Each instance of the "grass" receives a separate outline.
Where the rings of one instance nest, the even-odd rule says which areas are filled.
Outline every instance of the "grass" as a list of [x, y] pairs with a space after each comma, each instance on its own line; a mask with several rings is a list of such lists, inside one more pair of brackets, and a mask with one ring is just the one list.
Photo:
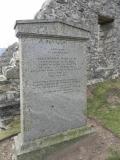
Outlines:
[[[96, 85], [88, 87], [91, 94], [88, 98], [88, 110], [87, 112], [89, 117], [95, 118], [101, 122], [105, 127], [109, 129], [114, 133], [119, 136], [120, 136], [120, 80], [110, 80], [112, 81], [107, 81], [103, 83], [96, 84]], [[109, 97], [110, 101], [113, 97], [117, 97], [117, 101], [116, 99], [112, 102], [110, 103], [108, 100]]]
[[1, 131], [0, 132], [0, 141], [4, 139], [12, 136], [20, 132], [20, 119], [18, 115], [17, 117], [15, 117], [11, 123], [6, 127], [9, 129]]
[[114, 151], [116, 150], [111, 149], [109, 154], [110, 154], [106, 160], [120, 160], [120, 152], [118, 151]]

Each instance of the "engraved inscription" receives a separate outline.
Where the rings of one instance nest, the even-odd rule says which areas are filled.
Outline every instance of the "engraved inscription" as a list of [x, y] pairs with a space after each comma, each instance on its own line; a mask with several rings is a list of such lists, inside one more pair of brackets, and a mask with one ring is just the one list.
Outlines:
[[[36, 92], [50, 93], [51, 92], [75, 92], [73, 91], [79, 92], [82, 84], [79, 77], [80, 76], [80, 72], [82, 69], [83, 63], [85, 63], [80, 60], [78, 51], [80, 48], [80, 43], [76, 41], [76, 42], [69, 41], [65, 40], [56, 40], [44, 39], [46, 40], [41, 39], [38, 44], [37, 46], [31, 46], [33, 47], [38, 48], [39, 44], [40, 45], [40, 49], [35, 50], [35, 55], [31, 52], [32, 53], [26, 53], [28, 54], [28, 58], [27, 57], [26, 62], [24, 65], [24, 72], [29, 75], [29, 78], [31, 76], [30, 80], [29, 80], [25, 82], [25, 86], [29, 87]], [[33, 55], [31, 57], [29, 54]], [[30, 50], [30, 46], [28, 46]]]
[[[71, 58], [67, 57], [40, 57], [36, 59], [31, 59], [31, 63], [32, 67], [31, 68], [27, 67], [25, 71], [28, 72], [47, 72], [49, 77], [59, 77], [64, 76], [70, 72], [72, 71], [79, 70], [81, 69], [77, 66], [77, 62], [76, 57], [69, 57]], [[29, 66], [28, 64], [27, 66]]]
[[78, 92], [81, 86], [80, 84], [80, 80], [74, 79], [63, 79], [61, 80], [57, 80], [41, 81], [37, 81], [33, 82], [32, 87], [35, 89], [40, 89], [44, 91], [45, 93], [45, 91], [50, 92], [60, 92], [58, 91], [70, 92], [75, 90], [77, 91], [78, 89]]

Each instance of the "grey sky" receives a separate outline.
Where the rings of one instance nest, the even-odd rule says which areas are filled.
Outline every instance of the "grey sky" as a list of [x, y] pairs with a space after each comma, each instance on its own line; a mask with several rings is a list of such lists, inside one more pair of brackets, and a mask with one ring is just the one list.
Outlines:
[[46, 1], [44, 0], [1, 0], [0, 7], [0, 48], [5, 48], [9, 45], [10, 45], [16, 41], [17, 41], [17, 38], [15, 36], [14, 25], [16, 20], [29, 19], [33, 19], [33, 18], [36, 13], [41, 7], [41, 5]]

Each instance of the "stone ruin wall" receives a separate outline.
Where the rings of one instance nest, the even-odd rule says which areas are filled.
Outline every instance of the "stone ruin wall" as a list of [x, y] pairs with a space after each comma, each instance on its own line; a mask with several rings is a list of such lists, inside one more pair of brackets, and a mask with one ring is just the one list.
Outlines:
[[[119, 28], [120, 20], [120, 0], [66, 0], [47, 0], [43, 5], [42, 7], [35, 16], [35, 19], [48, 20], [58, 20], [74, 24], [76, 26], [83, 27], [90, 31], [90, 40], [88, 46], [88, 53], [87, 57], [88, 65], [87, 71], [88, 69], [88, 80], [96, 81], [112, 78], [118, 77], [120, 72], [120, 66], [119, 68], [120, 58], [119, 54], [120, 46], [119, 44], [120, 40], [120, 26]], [[17, 46], [17, 44], [16, 43], [9, 47], [15, 50]], [[6, 67], [3, 67], [5, 70], [3, 69], [4, 74], [7, 74]], [[5, 66], [6, 66], [6, 62], [5, 64], [3, 60], [3, 66]], [[18, 76], [16, 71], [15, 73], [17, 77]], [[13, 72], [14, 74], [14, 70], [13, 68]], [[10, 62], [10, 57], [9, 60]]]
[[[115, 78], [119, 76], [120, 72], [120, 57], [119, 53], [120, 47], [119, 42], [120, 44], [120, 26], [119, 28], [120, 20], [120, 0], [63, 0], [47, 0], [39, 12], [36, 14], [35, 19], [52, 20], [58, 20], [74, 24], [76, 26], [83, 27], [90, 31], [90, 40], [88, 46], [88, 53], [87, 57], [88, 63], [88, 84], [95, 83], [108, 79]], [[5, 79], [0, 82], [0, 118], [4, 123], [4, 119], [8, 118], [10, 115], [14, 115], [19, 114], [19, 99], [20, 95], [19, 90], [19, 61], [18, 44], [16, 43], [9, 47], [3, 55], [0, 60], [0, 68], [2, 68], [0, 72]]]
[[17, 50], [18, 52], [18, 43], [17, 42], [13, 44], [8, 47], [3, 53], [0, 57], [0, 74], [2, 74], [2, 68], [4, 68], [4, 67], [9, 65], [10, 62], [12, 57], [13, 57], [13, 52], [14, 54]]
[[19, 76], [19, 56], [18, 47], [19, 49], [18, 43], [14, 43], [14, 44], [8, 47], [0, 58], [0, 69], [1, 67], [0, 74], [0, 131], [2, 127], [3, 128], [6, 128], [6, 126], [15, 116], [20, 114], [20, 96], [19, 83], [20, 85]]
[[88, 79], [97, 81], [105, 79], [114, 78], [118, 77], [120, 72], [120, 66], [119, 68], [120, 58], [119, 54], [120, 46], [119, 48], [120, 36], [120, 26], [119, 28], [120, 20], [120, 1], [118, 0], [47, 0], [42, 7], [40, 11], [36, 14], [35, 19], [54, 20], [59, 20], [65, 22], [73, 23], [75, 26], [79, 26], [84, 27], [90, 31], [90, 40], [88, 46], [88, 56], [87, 54], [88, 62]]
[[[120, 73], [120, 66], [119, 68], [120, 58], [119, 53], [120, 47], [119, 42], [120, 44], [120, 26], [119, 28], [120, 20], [120, 0], [65, 0], [47, 0], [42, 7], [35, 16], [35, 19], [52, 20], [58, 20], [74, 24], [76, 26], [83, 27], [90, 31], [90, 40], [88, 46], [88, 53], [87, 57], [88, 63], [88, 78], [89, 82], [95, 83], [101, 81], [105, 79], [114, 78], [118, 77]], [[1, 58], [0, 63], [0, 69], [2, 65], [2, 73], [5, 78], [9, 81], [10, 85], [15, 87], [18, 93], [19, 91], [19, 63], [18, 44], [14, 43], [13, 45], [9, 46]]]

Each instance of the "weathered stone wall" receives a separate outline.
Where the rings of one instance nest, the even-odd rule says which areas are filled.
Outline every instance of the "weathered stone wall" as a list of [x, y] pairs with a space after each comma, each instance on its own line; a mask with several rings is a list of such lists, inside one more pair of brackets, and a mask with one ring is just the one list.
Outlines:
[[48, 0], [43, 6], [40, 11], [36, 14], [35, 19], [58, 20], [73, 23], [78, 26], [83, 26], [87, 28], [90, 32], [90, 40], [88, 46], [88, 78], [89, 80], [102, 78], [103, 79], [108, 79], [115, 76], [116, 75], [118, 76], [119, 67], [120, 59], [119, 53], [120, 29], [119, 25], [120, 21], [120, 1], [118, 0], [111, 0], [113, 1], [107, 0], [74, 0]]
[[5, 51], [0, 58], [0, 74], [2, 74], [2, 68], [9, 65], [10, 62], [12, 57], [13, 57], [13, 53], [17, 51], [18, 51], [18, 43], [13, 43], [15, 44], [10, 45]]
[[[54, 20], [58, 20], [66, 22], [73, 23], [74, 25], [83, 27], [89, 30], [90, 32], [90, 40], [88, 46], [88, 79], [91, 80], [96, 79], [96, 83], [97, 82], [101, 79], [106, 79], [113, 78], [119, 76], [120, 70], [119, 64], [120, 62], [119, 50], [120, 50], [119, 44], [120, 40], [120, 26], [119, 28], [120, 20], [120, 1], [118, 0], [111, 0], [113, 1], [107, 0], [80, 0], [47, 0], [46, 2], [38, 13], [36, 14], [35, 19]], [[14, 65], [9, 64], [10, 60], [12, 57], [11, 55], [18, 50], [18, 44], [16, 43], [9, 47], [3, 55], [0, 64], [2, 66], [4, 74], [11, 77], [13, 74], [13, 78], [17, 76], [19, 76], [19, 65], [18, 62], [14, 69]]]
[[116, 54], [114, 54], [114, 49], [113, 45], [114, 46], [116, 42], [114, 36], [114, 29], [113, 31], [114, 27], [113, 24], [107, 23], [109, 24], [105, 24], [100, 26], [99, 39], [98, 53], [99, 55], [99, 68], [98, 66], [97, 71], [99, 74], [98, 73], [97, 78], [100, 78], [104, 72], [104, 75], [106, 78], [113, 74], [115, 69], [115, 65], [114, 65], [116, 62]]
[[14, 43], [14, 44], [8, 47], [1, 57], [0, 65], [1, 69], [0, 78], [0, 128], [4, 126], [5, 128], [5, 125], [6, 121], [10, 120], [15, 116], [18, 114], [20, 114], [20, 92], [19, 85], [20, 87], [19, 74], [19, 56], [18, 47], [18, 43]]

